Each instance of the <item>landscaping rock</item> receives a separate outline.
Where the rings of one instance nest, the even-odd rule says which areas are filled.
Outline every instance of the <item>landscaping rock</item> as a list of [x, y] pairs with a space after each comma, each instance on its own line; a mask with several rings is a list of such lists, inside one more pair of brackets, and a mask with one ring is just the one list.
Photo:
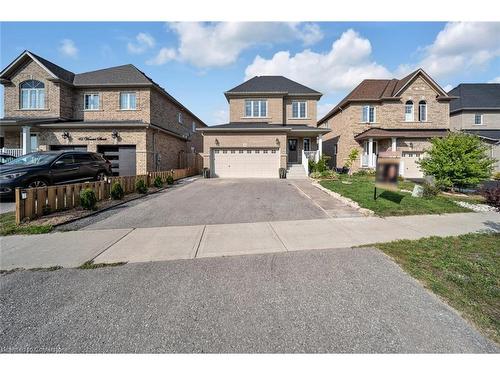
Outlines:
[[467, 208], [475, 212], [492, 212], [497, 210], [495, 208], [485, 204], [475, 204], [467, 202], [461, 201], [454, 201], [456, 204], [462, 207]]
[[423, 187], [419, 185], [415, 185], [412, 193], [412, 197], [419, 197], [419, 198], [423, 196]]

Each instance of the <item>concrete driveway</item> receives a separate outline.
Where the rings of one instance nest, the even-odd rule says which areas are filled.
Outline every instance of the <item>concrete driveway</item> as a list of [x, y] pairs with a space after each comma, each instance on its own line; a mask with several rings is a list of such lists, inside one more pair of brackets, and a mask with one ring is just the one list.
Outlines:
[[[184, 186], [123, 205], [114, 209], [64, 227], [64, 229], [100, 229], [133, 228], [241, 223], [280, 221], [289, 220], [302, 220], [330, 218], [328, 212], [307, 195], [291, 181], [275, 179], [199, 179]], [[344, 212], [351, 211], [356, 215], [356, 211], [323, 192], [329, 200], [339, 203], [338, 209]], [[307, 180], [306, 184], [311, 185]]]
[[356, 249], [313, 251], [133, 264], [123, 266], [90, 270], [66, 269], [51, 272], [23, 271], [1, 276], [2, 293], [0, 297], [0, 340], [2, 352], [144, 352], [230, 352], [249, 353], [262, 352], [399, 353], [458, 353], [497, 352], [498, 348], [482, 336], [454, 311], [405, 273], [387, 257], [376, 249]]

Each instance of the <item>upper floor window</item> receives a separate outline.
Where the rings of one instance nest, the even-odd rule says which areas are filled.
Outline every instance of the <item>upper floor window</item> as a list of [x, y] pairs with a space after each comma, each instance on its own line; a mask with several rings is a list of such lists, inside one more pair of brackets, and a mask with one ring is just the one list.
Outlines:
[[305, 118], [307, 117], [306, 108], [306, 102], [304, 101], [293, 101], [292, 104], [292, 118]]
[[39, 81], [35, 80], [29, 80], [21, 83], [20, 87], [21, 91], [21, 109], [45, 109], [45, 88], [43, 83]]
[[120, 109], [125, 110], [135, 110], [136, 108], [136, 93], [134, 92], [124, 92], [120, 93]]
[[419, 102], [419, 121], [422, 122], [426, 122], [427, 120], [427, 106], [426, 102], [422, 100], [422, 101]]
[[483, 115], [481, 114], [476, 113], [474, 116], [474, 125], [482, 125], [483, 123]]
[[375, 107], [373, 106], [363, 106], [362, 115], [362, 122], [370, 123], [374, 123], [376, 119], [375, 112]]
[[181, 124], [183, 124], [183, 116], [181, 112], [179, 112], [178, 115], [178, 122]]
[[196, 130], [196, 125], [195, 121], [192, 121], [192, 132], [194, 133]]
[[267, 101], [265, 100], [252, 100], [248, 99], [246, 100], [245, 101], [245, 117], [267, 117]]
[[413, 101], [407, 101], [405, 104], [405, 121], [410, 122], [414, 121], [414, 106]]
[[99, 94], [93, 93], [89, 93], [91, 94], [84, 94], [84, 110], [98, 110], [99, 108]]

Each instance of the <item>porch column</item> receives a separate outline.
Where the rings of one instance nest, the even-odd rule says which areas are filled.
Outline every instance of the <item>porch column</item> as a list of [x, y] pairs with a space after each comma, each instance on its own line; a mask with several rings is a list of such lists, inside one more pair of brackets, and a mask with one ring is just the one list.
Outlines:
[[394, 152], [396, 152], [397, 148], [397, 139], [396, 137], [392, 137], [391, 151]]
[[374, 167], [373, 162], [373, 138], [369, 138], [368, 149], [368, 167]]
[[30, 131], [31, 127], [29, 126], [23, 126], [22, 129], [22, 147], [23, 155], [24, 155], [31, 152], [31, 135]]
[[319, 135], [318, 138], [317, 142], [318, 144], [319, 158], [323, 157], [322, 156], [322, 135]]

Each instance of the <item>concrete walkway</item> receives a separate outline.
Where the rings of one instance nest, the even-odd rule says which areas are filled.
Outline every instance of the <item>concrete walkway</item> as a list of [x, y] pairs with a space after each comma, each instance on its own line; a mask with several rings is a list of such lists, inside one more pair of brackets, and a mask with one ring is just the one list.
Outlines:
[[53, 266], [76, 267], [89, 260], [99, 263], [130, 262], [142, 262], [209, 257], [255, 254], [317, 249], [337, 249], [403, 239], [415, 239], [431, 236], [449, 236], [484, 230], [500, 231], [500, 213], [466, 213], [439, 215], [427, 215], [383, 218], [377, 217], [358, 217], [249, 223], [160, 227], [148, 228], [78, 231], [26, 236], [11, 236], [0, 238], [0, 269], [4, 270]]

